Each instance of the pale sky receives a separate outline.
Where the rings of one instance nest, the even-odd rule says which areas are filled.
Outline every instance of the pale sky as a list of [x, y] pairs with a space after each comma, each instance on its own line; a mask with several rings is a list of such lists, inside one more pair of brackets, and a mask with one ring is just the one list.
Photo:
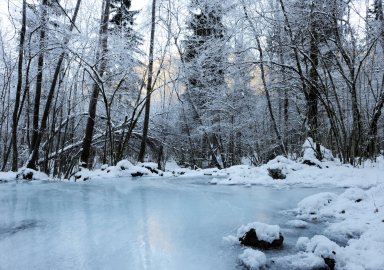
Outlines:
[[[142, 9], [148, 5], [149, 4], [149, 0], [131, 0], [132, 8], [130, 9], [137, 10]], [[0, 1], [4, 1], [2, 0], [0, 0]]]

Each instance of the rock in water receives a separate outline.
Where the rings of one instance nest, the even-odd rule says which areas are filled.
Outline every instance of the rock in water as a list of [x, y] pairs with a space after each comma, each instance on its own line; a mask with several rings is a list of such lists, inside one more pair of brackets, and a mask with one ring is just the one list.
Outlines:
[[274, 239], [272, 242], [268, 242], [263, 240], [259, 240], [255, 229], [251, 228], [248, 232], [246, 232], [243, 236], [239, 238], [239, 240], [242, 245], [263, 249], [277, 249], [282, 247], [283, 241], [284, 239], [281, 233], [279, 233], [279, 237], [278, 239]]

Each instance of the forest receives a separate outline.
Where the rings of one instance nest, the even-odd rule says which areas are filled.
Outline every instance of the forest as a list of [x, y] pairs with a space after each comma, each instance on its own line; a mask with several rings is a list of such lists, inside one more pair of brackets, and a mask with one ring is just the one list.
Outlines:
[[322, 145], [331, 150], [335, 158], [344, 164], [358, 165], [368, 159], [375, 160], [384, 148], [384, 121], [382, 115], [384, 100], [384, 17], [382, 1], [342, 0], [150, 0], [143, 8], [135, 10], [132, 6], [136, 0], [4, 0], [1, 5], [0, 66], [0, 170], [15, 171], [22, 167], [39, 170], [58, 178], [68, 178], [82, 167], [93, 169], [105, 164], [114, 165], [124, 158], [136, 162], [156, 162], [161, 170], [170, 159], [185, 168], [225, 168], [241, 164], [261, 165], [280, 155], [294, 159], [300, 156], [303, 143], [309, 137], [318, 160], [323, 160]]
[[383, 0], [0, 0], [0, 269], [41, 269], [234, 270], [384, 270], [384, 265], [384, 71], [384, 13]]

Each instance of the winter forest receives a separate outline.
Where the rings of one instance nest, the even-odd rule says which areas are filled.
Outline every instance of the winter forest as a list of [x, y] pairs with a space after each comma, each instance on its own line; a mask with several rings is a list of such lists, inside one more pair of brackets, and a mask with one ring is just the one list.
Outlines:
[[[384, 169], [384, 13], [383, 0], [0, 0], [0, 205], [0, 269], [48, 269], [132, 269], [384, 269], [383, 173]], [[173, 233], [181, 228], [192, 234], [177, 239], [204, 245], [207, 250], [195, 247], [191, 253], [183, 245], [176, 248], [166, 241], [166, 226]], [[133, 229], [127, 239], [140, 238], [133, 245], [128, 262], [119, 248], [124, 238], [118, 239], [120, 224]], [[24, 234], [36, 247], [35, 251], [21, 251], [29, 260], [16, 261]], [[108, 229], [94, 237], [82, 224]], [[56, 181], [57, 189], [23, 180]], [[85, 258], [87, 252], [111, 256], [113, 264], [101, 255], [94, 261]], [[133, 217], [125, 219], [120, 215], [132, 204]], [[35, 244], [35, 233], [53, 245]], [[205, 258], [212, 250], [219, 251], [219, 259]], [[118, 177], [143, 180], [120, 184]], [[197, 228], [208, 228], [207, 235], [200, 236]], [[67, 239], [71, 225], [76, 231], [72, 239]], [[113, 251], [100, 243], [113, 242]], [[48, 250], [49, 254], [44, 258], [35, 255]], [[41, 210], [25, 210], [31, 204]], [[287, 249], [281, 250], [284, 235]], [[106, 184], [99, 179], [113, 179]], [[268, 251], [278, 247], [277, 254]], [[70, 202], [65, 192], [72, 193]], [[210, 238], [217, 233], [220, 240]], [[70, 247], [69, 254], [61, 248]], [[83, 241], [94, 244], [85, 247]], [[296, 207], [293, 213], [286, 209]]]
[[157, 162], [160, 170], [169, 158], [186, 167], [212, 167], [225, 168], [242, 163], [245, 159], [252, 164], [260, 165], [277, 156], [297, 157], [305, 138], [312, 137], [317, 158], [321, 161], [320, 143], [331, 150], [343, 163], [358, 164], [367, 159], [374, 159], [383, 147], [383, 120], [381, 113], [384, 102], [384, 74], [383, 70], [384, 22], [382, 1], [304, 1], [296, 0], [262, 1], [234, 0], [230, 1], [166, 0], [152, 1], [145, 10], [132, 10], [130, 1], [43, 1], [10, 1], [1, 6], [12, 24], [1, 27], [1, 74], [0, 165], [2, 170], [16, 170], [22, 166], [43, 171], [58, 177], [67, 178], [81, 166], [92, 168], [105, 164], [114, 165], [122, 159]]

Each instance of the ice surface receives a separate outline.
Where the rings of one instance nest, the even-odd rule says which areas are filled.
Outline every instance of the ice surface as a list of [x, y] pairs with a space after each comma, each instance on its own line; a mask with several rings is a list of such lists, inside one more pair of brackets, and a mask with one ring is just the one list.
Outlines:
[[[238, 256], [244, 251], [240, 245], [232, 246], [222, 240], [223, 236], [236, 233], [236, 229], [242, 224], [256, 221], [272, 224], [279, 224], [285, 239], [282, 253], [295, 252], [295, 243], [299, 236], [313, 237], [316, 228], [294, 230], [284, 227], [287, 221], [294, 218], [294, 214], [282, 214], [280, 210], [294, 208], [299, 200], [305, 197], [324, 190], [303, 188], [287, 189], [277, 189], [264, 187], [220, 186], [207, 184], [209, 178], [189, 179], [173, 178], [144, 178], [134, 181], [129, 178], [98, 180], [83, 182], [34, 182], [14, 181], [0, 184], [0, 270], [15, 269], [154, 269], [159, 270], [194, 269], [234, 269], [239, 265]], [[265, 255], [270, 256], [273, 251], [268, 251]]]

